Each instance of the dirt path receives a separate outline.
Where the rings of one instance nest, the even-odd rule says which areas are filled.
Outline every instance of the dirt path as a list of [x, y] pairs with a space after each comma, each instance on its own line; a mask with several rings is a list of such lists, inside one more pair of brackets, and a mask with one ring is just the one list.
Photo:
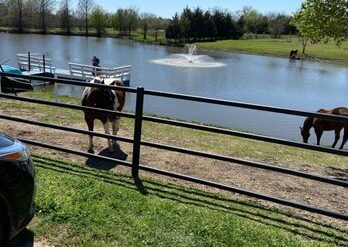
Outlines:
[[[163, 169], [214, 181], [282, 198], [301, 202], [319, 207], [342, 212], [347, 212], [348, 204], [348, 190], [344, 188], [282, 174], [259, 169], [251, 168], [235, 164], [208, 159], [150, 148], [142, 147], [141, 163]], [[26, 138], [78, 150], [86, 151], [88, 142], [88, 138], [82, 135], [69, 133], [60, 131], [0, 120], [0, 128], [2, 132], [17, 137]], [[305, 165], [287, 164], [287, 167], [294, 168], [298, 170], [329, 176], [338, 174], [342, 178], [348, 178], [348, 169], [335, 170], [330, 168], [316, 167]], [[87, 158], [57, 152], [53, 150], [48, 150], [35, 147], [31, 147], [32, 152], [43, 154], [53, 155], [59, 158], [85, 163]], [[122, 152], [128, 155], [127, 160], [132, 161], [132, 146], [124, 143], [120, 143]], [[106, 139], [95, 138], [95, 147], [96, 153], [106, 148]], [[320, 219], [344, 226], [343, 222], [333, 220], [329, 218], [314, 215], [315, 218]], [[111, 169], [116, 172], [130, 172], [125, 168], [114, 166], [105, 169]], [[312, 217], [314, 216], [302, 211], [294, 211], [297, 215]], [[131, 133], [127, 133], [121, 130], [119, 134], [122, 136], [132, 136]], [[87, 165], [95, 167], [102, 165], [97, 162]], [[162, 179], [167, 181], [172, 179], [160, 177]], [[192, 186], [196, 186], [189, 183], [183, 182]], [[156, 176], [152, 174], [145, 174], [151, 176]]]

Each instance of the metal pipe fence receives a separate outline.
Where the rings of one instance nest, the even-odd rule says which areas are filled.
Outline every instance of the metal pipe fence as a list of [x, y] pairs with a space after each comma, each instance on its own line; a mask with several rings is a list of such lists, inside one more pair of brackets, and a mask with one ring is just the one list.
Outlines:
[[313, 117], [343, 122], [348, 124], [348, 117], [302, 111], [231, 101], [186, 95], [147, 90], [141, 87], [137, 88], [132, 88], [80, 82], [80, 81], [51, 78], [47, 78], [36, 76], [28, 76], [0, 73], [0, 77], [3, 76], [22, 78], [30, 80], [47, 81], [64, 84], [87, 87], [102, 87], [116, 90], [120, 90], [136, 94], [136, 99], [135, 114], [121, 112], [49, 101], [9, 95], [0, 93], [0, 98], [15, 100], [26, 102], [53, 106], [76, 110], [85, 110], [92, 111], [125, 117], [134, 119], [134, 130], [133, 139], [124, 137], [115, 136], [74, 128], [31, 120], [0, 114], [0, 119], [4, 119], [9, 121], [13, 121], [75, 133], [112, 139], [133, 144], [133, 154], [132, 163], [129, 162], [69, 149], [26, 139], [20, 138], [23, 142], [36, 146], [47, 148], [82, 156], [97, 158], [121, 164], [132, 168], [132, 174], [135, 178], [139, 176], [139, 170], [142, 170], [200, 184], [211, 186], [217, 188], [292, 207], [309, 211], [344, 220], [348, 220], [347, 214], [314, 207], [312, 206], [250, 191], [235, 187], [201, 179], [181, 174], [170, 172], [140, 164], [141, 148], [143, 146], [181, 153], [243, 165], [308, 179], [347, 188], [348, 182], [327, 177], [312, 174], [259, 162], [250, 161], [234, 157], [226, 156], [156, 143], [142, 140], [142, 125], [143, 121], [171, 125], [215, 133], [241, 137], [244, 138], [272, 143], [344, 156], [348, 156], [347, 151], [317, 146], [265, 136], [247, 133], [226, 129], [148, 116], [144, 116], [143, 112], [144, 108], [144, 100], [145, 96], [154, 96], [227, 106], [277, 113], [309, 117]]

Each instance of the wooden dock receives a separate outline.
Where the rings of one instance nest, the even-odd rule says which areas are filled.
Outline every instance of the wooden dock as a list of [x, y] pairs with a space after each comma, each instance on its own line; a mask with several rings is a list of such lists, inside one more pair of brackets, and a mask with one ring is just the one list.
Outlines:
[[131, 65], [124, 66], [111, 68], [103, 67], [92, 66], [83, 64], [75, 63], [68, 63], [69, 69], [60, 69], [53, 66], [52, 60], [46, 57], [37, 53], [32, 53], [28, 52], [28, 54], [17, 54], [17, 59], [18, 67], [24, 75], [32, 75], [50, 77], [58, 78], [63, 79], [71, 79], [89, 82], [91, 80], [97, 76], [101, 78], [114, 78], [122, 81], [126, 86], [130, 86]]

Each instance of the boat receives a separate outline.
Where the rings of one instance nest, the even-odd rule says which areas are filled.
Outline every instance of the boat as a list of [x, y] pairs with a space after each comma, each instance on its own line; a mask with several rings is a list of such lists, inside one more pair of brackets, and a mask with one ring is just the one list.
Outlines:
[[[15, 93], [29, 91], [34, 89], [32, 83], [27, 79], [17, 78], [9, 76], [1, 76], [1, 80], [0, 83], [1, 89], [0, 91], [3, 93]], [[5, 73], [21, 75], [22, 73], [20, 70], [14, 67], [7, 65], [0, 65], [0, 71]]]

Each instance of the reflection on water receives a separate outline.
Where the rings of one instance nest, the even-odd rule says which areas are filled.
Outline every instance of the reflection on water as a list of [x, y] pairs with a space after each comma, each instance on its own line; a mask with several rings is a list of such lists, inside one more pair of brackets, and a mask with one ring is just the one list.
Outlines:
[[[209, 55], [219, 62], [227, 65], [223, 67], [213, 68], [181, 68], [164, 66], [152, 63], [152, 60], [168, 57], [173, 54], [183, 52], [181, 48], [152, 46], [108, 38], [92, 38], [59, 36], [23, 35], [0, 33], [0, 39], [4, 45], [0, 46], [1, 60], [10, 59], [12, 65], [16, 66], [15, 53], [32, 52], [43, 52], [49, 55], [57, 68], [68, 68], [68, 62], [91, 63], [91, 58], [95, 55], [101, 59], [101, 65], [113, 67], [129, 64], [133, 65], [131, 80], [131, 87], [142, 86], [149, 89], [217, 98], [311, 111], [316, 111], [321, 108], [333, 108], [339, 106], [347, 106], [348, 84], [348, 71], [347, 67], [319, 63], [300, 61], [291, 61], [283, 58], [216, 52], [202, 52], [198, 51], [198, 55]], [[300, 140], [299, 127], [305, 118], [226, 107], [221, 107], [156, 97], [145, 97], [145, 113], [154, 114], [173, 118], [206, 123], [238, 129], [243, 129], [261, 134], [294, 140]], [[56, 95], [81, 95], [82, 88], [60, 85], [55, 87]], [[134, 110], [135, 95], [127, 95], [127, 110]], [[331, 136], [325, 133], [326, 139], [325, 143], [331, 143]]]

